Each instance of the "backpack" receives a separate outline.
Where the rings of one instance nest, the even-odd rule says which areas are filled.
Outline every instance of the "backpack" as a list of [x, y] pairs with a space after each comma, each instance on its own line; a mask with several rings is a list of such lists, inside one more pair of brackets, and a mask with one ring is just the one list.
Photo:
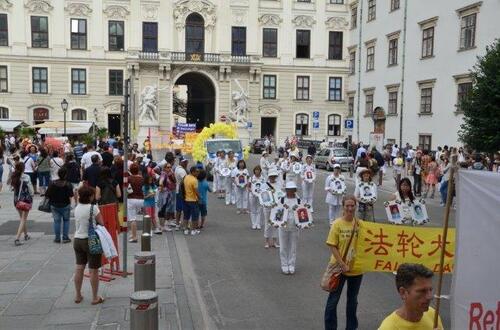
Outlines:
[[117, 203], [118, 201], [118, 197], [117, 199], [115, 187], [107, 180], [102, 183], [101, 190], [101, 196], [100, 203], [98, 203], [102, 205], [106, 204]]
[[78, 166], [77, 163], [73, 162], [63, 165], [63, 167], [66, 167], [67, 171], [67, 180], [72, 183], [78, 183], [81, 181], [80, 178], [80, 171]]
[[371, 159], [370, 162], [370, 169], [371, 169], [373, 173], [375, 173], [379, 171], [380, 167], [378, 163], [375, 159]]
[[179, 193], [183, 201], [184, 199], [185, 201], [186, 195], [185, 186], [184, 184], [185, 178], [187, 175], [182, 179], [182, 180], [179, 185]]

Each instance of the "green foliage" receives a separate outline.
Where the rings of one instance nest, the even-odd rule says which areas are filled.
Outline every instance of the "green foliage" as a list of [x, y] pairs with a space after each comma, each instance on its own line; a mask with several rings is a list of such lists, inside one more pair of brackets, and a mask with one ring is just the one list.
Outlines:
[[95, 140], [94, 135], [95, 134], [89, 133], [85, 135], [84, 134], [82, 141], [83, 139], [83, 143], [87, 145], [95, 145]]
[[473, 78], [473, 89], [461, 105], [464, 115], [464, 121], [459, 132], [459, 138], [464, 143], [477, 151], [486, 152], [491, 154], [500, 149], [500, 40], [497, 39], [493, 44], [487, 47], [485, 56], [479, 58], [471, 73]]
[[108, 132], [107, 128], [103, 128], [105, 127], [101, 128], [98, 128], [97, 131], [97, 135], [99, 139], [107, 137], [108, 133]]
[[28, 127], [21, 127], [19, 131], [19, 135], [23, 138], [30, 138], [30, 139], [34, 137], [36, 133], [35, 129]]
[[2, 128], [0, 128], [0, 139], [2, 139], [3, 140], [6, 134]]

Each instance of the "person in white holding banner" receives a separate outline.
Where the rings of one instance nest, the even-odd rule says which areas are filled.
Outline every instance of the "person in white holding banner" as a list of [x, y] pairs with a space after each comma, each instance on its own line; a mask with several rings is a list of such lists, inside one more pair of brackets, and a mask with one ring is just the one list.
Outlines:
[[312, 164], [313, 159], [313, 155], [306, 155], [306, 163], [302, 167], [302, 171], [301, 175], [302, 181], [302, 196], [305, 204], [311, 205], [311, 212], [314, 213], [313, 202], [314, 182], [316, 178], [316, 173], [314, 164]]
[[342, 199], [345, 194], [346, 188], [345, 184], [342, 185], [345, 179], [341, 172], [341, 168], [340, 164], [333, 165], [334, 173], [329, 175], [326, 179], [325, 182], [326, 199], [325, 200], [329, 207], [329, 211], [328, 216], [330, 226], [334, 220], [339, 217], [342, 205]]
[[261, 191], [266, 189], [266, 181], [262, 174], [262, 169], [258, 164], [253, 170], [253, 175], [251, 179], [249, 184], [250, 190], [249, 195], [250, 217], [251, 219], [252, 229], [256, 230], [260, 230], [262, 222], [263, 214], [263, 208], [260, 203], [258, 195]]
[[393, 330], [397, 329], [412, 330], [430, 330], [443, 329], [442, 320], [438, 318], [438, 327], [434, 329], [433, 324], [435, 310], [430, 305], [433, 298], [433, 287], [432, 283], [433, 273], [430, 269], [420, 264], [414, 264], [404, 263], [399, 266], [395, 280], [398, 292], [403, 302], [402, 306], [385, 318], [378, 330]]
[[299, 233], [299, 231], [295, 224], [294, 206], [300, 204], [301, 200], [296, 197], [297, 184], [293, 181], [287, 181], [285, 187], [286, 193], [286, 197], [284, 197], [277, 203], [281, 203], [286, 210], [286, 225], [284, 228], [280, 227], [279, 230], [280, 252], [280, 257], [282, 273], [292, 275], [295, 273], [296, 257], [297, 244]]
[[[278, 248], [280, 247], [277, 241], [277, 234], [278, 230], [271, 224], [269, 220], [272, 207], [264, 207], [264, 228], [265, 248], [273, 247]], [[279, 173], [277, 169], [271, 168], [268, 173], [268, 180], [266, 183], [268, 191], [269, 189], [273, 194], [273, 195], [277, 192], [282, 190], [282, 186], [281, 181], [278, 180]]]

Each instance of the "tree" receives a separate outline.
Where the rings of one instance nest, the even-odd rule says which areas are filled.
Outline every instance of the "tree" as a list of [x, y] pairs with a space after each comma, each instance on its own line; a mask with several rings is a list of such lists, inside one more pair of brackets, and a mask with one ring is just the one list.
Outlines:
[[485, 152], [491, 155], [500, 149], [500, 40], [498, 39], [491, 45], [486, 47], [486, 54], [482, 57], [478, 57], [478, 61], [471, 71], [473, 82], [473, 86], [471, 91], [460, 105], [464, 113], [463, 123], [459, 132], [459, 139], [467, 145], [479, 152]]

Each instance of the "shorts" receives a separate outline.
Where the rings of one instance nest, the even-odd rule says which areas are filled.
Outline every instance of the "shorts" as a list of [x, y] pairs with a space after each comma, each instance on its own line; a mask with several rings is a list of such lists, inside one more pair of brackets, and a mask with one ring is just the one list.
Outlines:
[[128, 199], [127, 202], [127, 215], [128, 221], [136, 221], [138, 217], [138, 214], [142, 208], [144, 203], [144, 199]]
[[176, 209], [176, 195], [174, 192], [170, 192], [169, 194], [171, 199], [167, 205], [166, 212], [167, 213], [171, 214], [175, 213]]
[[202, 204], [201, 202], [198, 206], [199, 208], [199, 212], [201, 216], [202, 217], [206, 217], [207, 215], [207, 204]]
[[78, 238], [74, 238], [73, 242], [73, 247], [75, 252], [76, 262], [77, 265], [88, 265], [89, 269], [99, 269], [101, 266], [101, 254], [94, 255], [89, 253], [88, 244], [88, 238], [82, 239]]
[[196, 202], [184, 202], [184, 211], [183, 209], [184, 215], [184, 221], [188, 221], [190, 220], [193, 222], [197, 222], [199, 218], [199, 212], [198, 203]]
[[39, 186], [42, 187], [48, 187], [50, 181], [51, 175], [50, 177], [50, 172], [38, 172]]
[[176, 211], [178, 212], [182, 212], [184, 209], [184, 202], [182, 197], [180, 193], [176, 193], [175, 202], [176, 200]]
[[24, 173], [27, 174], [30, 178], [30, 180], [34, 188], [35, 186], [36, 188], [37, 182], [37, 174], [36, 172], [32, 172], [30, 173]]
[[150, 216], [152, 221], [155, 221], [156, 219], [155, 208], [156, 210], [155, 206], [144, 206], [144, 214]]

